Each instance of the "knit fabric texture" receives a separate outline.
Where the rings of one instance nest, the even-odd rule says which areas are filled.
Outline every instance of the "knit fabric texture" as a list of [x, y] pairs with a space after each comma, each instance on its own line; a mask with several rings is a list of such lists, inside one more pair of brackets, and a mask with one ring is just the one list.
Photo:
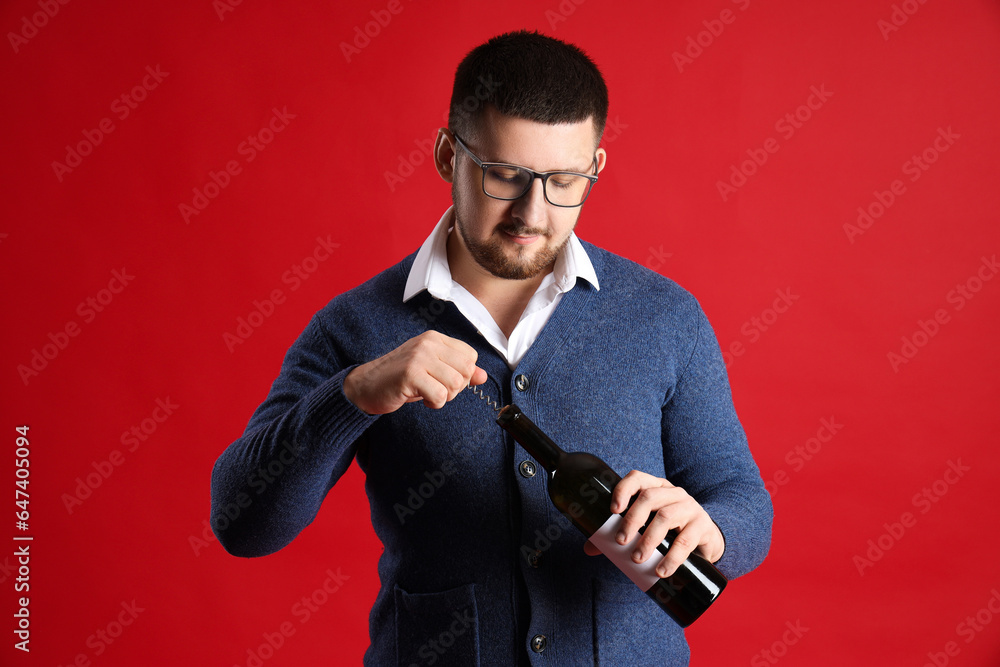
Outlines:
[[[264, 556], [284, 547], [315, 519], [325, 496], [355, 458], [365, 474], [372, 524], [384, 547], [378, 566], [381, 588], [370, 614], [370, 642], [365, 665], [571, 664], [688, 665], [689, 651], [682, 629], [605, 557], [584, 554], [584, 537], [551, 505], [544, 472], [525, 477], [519, 464], [532, 458], [496, 424], [493, 409], [468, 390], [437, 411], [413, 402], [388, 415], [370, 417], [345, 398], [342, 380], [355, 367], [387, 353], [430, 328], [471, 344], [489, 378], [481, 389], [502, 404], [514, 402], [564, 450], [589, 452], [601, 458], [622, 476], [636, 468], [683, 488], [701, 504], [724, 534], [726, 550], [716, 565], [730, 580], [758, 567], [769, 549], [773, 508], [734, 409], [725, 368], [716, 338], [698, 302], [676, 283], [630, 261], [584, 242], [599, 278], [600, 291], [581, 279], [564, 297], [537, 339], [513, 371], [451, 303], [423, 293], [403, 304], [402, 293], [414, 255], [333, 300], [316, 314], [289, 350], [266, 399], [253, 414], [243, 435], [222, 452], [212, 472], [212, 526], [227, 552], [244, 557]], [[544, 636], [544, 651], [532, 651], [532, 639]], [[698, 623], [712, 623], [711, 608]]]

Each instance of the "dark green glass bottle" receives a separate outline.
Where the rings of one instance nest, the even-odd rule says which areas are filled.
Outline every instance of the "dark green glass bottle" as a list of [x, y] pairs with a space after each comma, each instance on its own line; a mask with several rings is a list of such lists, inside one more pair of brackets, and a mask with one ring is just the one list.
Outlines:
[[654, 572], [655, 566], [667, 551], [676, 534], [673, 530], [657, 548], [661, 556], [652, 555], [644, 564], [635, 564], [629, 555], [635, 547], [618, 545], [614, 540], [622, 515], [610, 512], [612, 490], [622, 478], [597, 456], [580, 452], [567, 453], [558, 446], [515, 405], [511, 404], [500, 410], [496, 422], [548, 471], [548, 492], [553, 504], [607, 556], [682, 627], [688, 627], [714, 602], [726, 585], [727, 579], [706, 559], [695, 551], [669, 578], [658, 578]]

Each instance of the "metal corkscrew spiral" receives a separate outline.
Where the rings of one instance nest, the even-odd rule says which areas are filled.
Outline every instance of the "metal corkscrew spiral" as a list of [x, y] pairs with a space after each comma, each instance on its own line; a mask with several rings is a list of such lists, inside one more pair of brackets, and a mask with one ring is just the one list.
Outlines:
[[496, 412], [500, 412], [501, 408], [497, 402], [485, 394], [479, 386], [474, 386], [470, 384], [468, 388]]

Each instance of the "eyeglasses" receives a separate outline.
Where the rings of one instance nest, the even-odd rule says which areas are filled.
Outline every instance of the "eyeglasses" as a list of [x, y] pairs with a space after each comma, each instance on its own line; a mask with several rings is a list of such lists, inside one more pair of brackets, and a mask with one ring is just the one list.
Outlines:
[[483, 171], [482, 186], [485, 194], [496, 199], [508, 201], [519, 199], [528, 192], [536, 178], [542, 179], [544, 197], [549, 204], [559, 207], [578, 207], [584, 203], [593, 185], [599, 179], [596, 174], [597, 160], [595, 156], [594, 163], [595, 175], [563, 171], [537, 172], [526, 167], [503, 163], [494, 163], [484, 162], [473, 153], [455, 133], [456, 142]]

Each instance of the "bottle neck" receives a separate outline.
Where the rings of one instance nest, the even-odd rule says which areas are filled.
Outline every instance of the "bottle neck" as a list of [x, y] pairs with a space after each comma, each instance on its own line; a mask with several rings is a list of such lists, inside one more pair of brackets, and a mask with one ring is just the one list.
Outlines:
[[501, 409], [496, 422], [506, 431], [533, 457], [549, 472], [556, 470], [565, 452], [557, 445], [513, 403]]

